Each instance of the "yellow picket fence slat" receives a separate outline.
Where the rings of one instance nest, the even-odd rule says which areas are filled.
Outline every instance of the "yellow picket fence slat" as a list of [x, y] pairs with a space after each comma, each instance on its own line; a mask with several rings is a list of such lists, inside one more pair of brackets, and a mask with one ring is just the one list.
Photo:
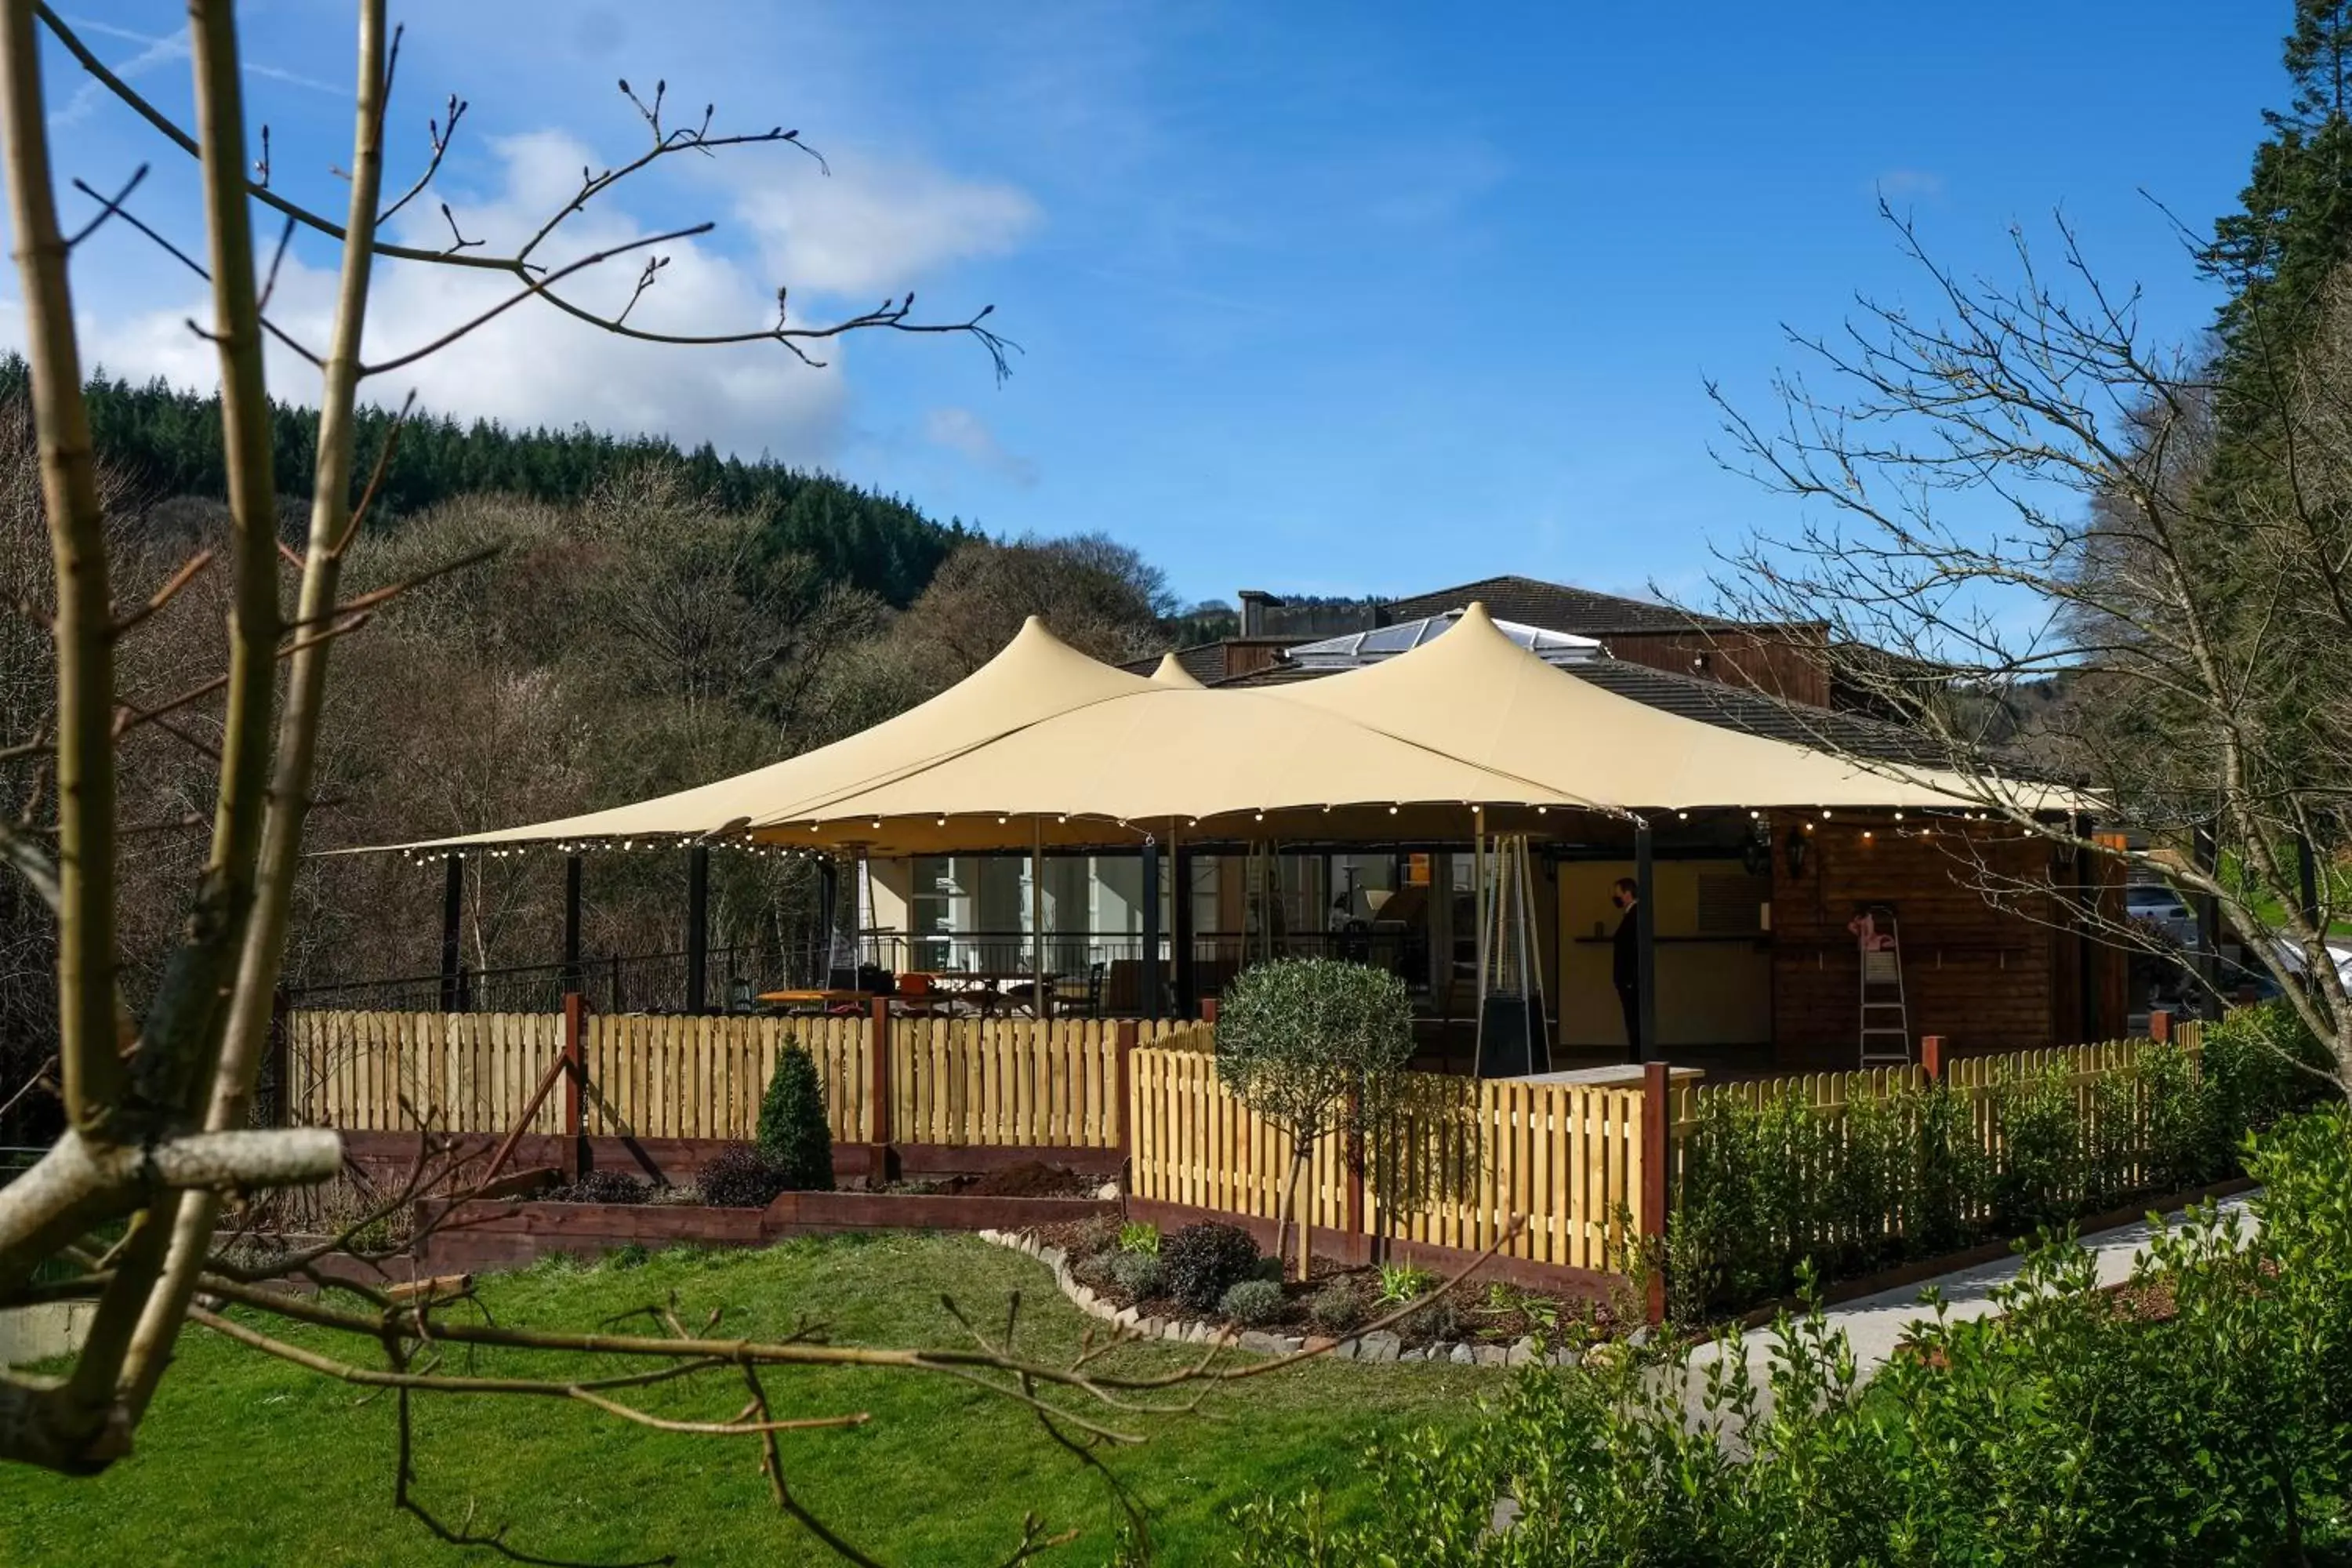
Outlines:
[[[1349, 1215], [1352, 1177], [1343, 1140], [1333, 1134], [1317, 1140], [1293, 1210], [1319, 1229], [1356, 1228], [1368, 1235], [1470, 1249], [1496, 1246], [1515, 1258], [1597, 1271], [1622, 1271], [1630, 1256], [1642, 1176], [1640, 1089], [1470, 1079], [1436, 1074], [1407, 1074], [1393, 1114], [1364, 1142], [1360, 1212]], [[1131, 1057], [1132, 1129], [1129, 1190], [1136, 1197], [1265, 1219], [1277, 1216], [1294, 1149], [1287, 1134], [1253, 1111], [1218, 1080], [1213, 1056], [1192, 1047], [1195, 1040], [1171, 1040]]]
[[[590, 1135], [747, 1141], [755, 1136], [761, 1102], [784, 1044], [795, 1040], [810, 1052], [824, 1089], [831, 1135], [841, 1143], [873, 1140], [870, 1017], [589, 1016], [585, 1022], [583, 1130]], [[495, 1134], [510, 1128], [562, 1046], [562, 1015], [523, 1015], [294, 1011], [287, 1019], [289, 1106], [297, 1121], [362, 1131], [415, 1128], [425, 1114], [442, 1130]], [[993, 1146], [1114, 1148], [1120, 1138], [1117, 1058], [1122, 1026], [1114, 1020], [891, 1019], [890, 1135], [893, 1141]], [[531, 1121], [532, 1131], [562, 1132], [563, 1096], [551, 1093]], [[1143, 1044], [1180, 1037], [1192, 1026], [1150, 1023], [1130, 1026]]]

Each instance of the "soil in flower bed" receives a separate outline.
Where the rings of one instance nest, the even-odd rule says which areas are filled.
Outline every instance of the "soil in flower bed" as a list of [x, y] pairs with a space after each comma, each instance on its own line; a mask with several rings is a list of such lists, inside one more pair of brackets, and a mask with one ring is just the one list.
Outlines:
[[[1162, 1294], [1136, 1299], [1099, 1268], [1079, 1268], [1082, 1260], [1117, 1252], [1118, 1224], [1097, 1217], [1030, 1228], [1024, 1235], [1045, 1246], [1059, 1248], [1095, 1295], [1117, 1307], [1135, 1307], [1144, 1316], [1304, 1336], [1346, 1337], [1397, 1311], [1400, 1302], [1381, 1300], [1382, 1277], [1380, 1268], [1347, 1264], [1319, 1254], [1310, 1256], [1308, 1280], [1282, 1279], [1283, 1307], [1276, 1315], [1249, 1324], [1234, 1322], [1218, 1311], [1195, 1310]], [[1530, 1335], [1553, 1345], [1580, 1345], [1616, 1337], [1632, 1326], [1605, 1305], [1497, 1282], [1465, 1281], [1424, 1310], [1389, 1326], [1408, 1347], [1464, 1342], [1507, 1345]], [[1312, 1309], [1318, 1298], [1336, 1289], [1352, 1290], [1359, 1307], [1352, 1325], [1318, 1319]], [[1262, 1258], [1258, 1278], [1274, 1279], [1274, 1260]], [[1423, 1292], [1433, 1291], [1443, 1280], [1430, 1277]]]
[[1035, 1161], [1026, 1161], [987, 1174], [919, 1178], [893, 1181], [882, 1189], [886, 1193], [929, 1195], [1065, 1198], [1093, 1198], [1103, 1185], [1104, 1178]]

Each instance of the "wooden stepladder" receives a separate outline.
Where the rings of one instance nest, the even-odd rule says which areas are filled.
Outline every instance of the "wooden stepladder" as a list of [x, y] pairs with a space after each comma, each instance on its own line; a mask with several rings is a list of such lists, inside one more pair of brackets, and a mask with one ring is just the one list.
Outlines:
[[1859, 1056], [1861, 1067], [1909, 1064], [1912, 1058], [1897, 918], [1892, 906], [1879, 904], [1864, 907], [1848, 924], [1858, 942], [1860, 963]]

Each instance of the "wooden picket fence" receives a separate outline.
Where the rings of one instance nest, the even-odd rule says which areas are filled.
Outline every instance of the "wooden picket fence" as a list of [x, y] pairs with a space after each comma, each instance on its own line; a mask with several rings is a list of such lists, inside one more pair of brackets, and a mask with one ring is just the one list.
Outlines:
[[[1641, 1089], [1500, 1082], [1433, 1074], [1409, 1074], [1394, 1116], [1367, 1140], [1356, 1174], [1337, 1135], [1318, 1140], [1292, 1210], [1316, 1227], [1465, 1248], [1486, 1249], [1518, 1224], [1503, 1251], [1519, 1258], [1602, 1272], [1622, 1271], [1638, 1228], [1643, 1172]], [[1221, 1084], [1203, 1037], [1133, 1053], [1134, 1141], [1130, 1155], [1129, 1191], [1134, 1196], [1261, 1218], [1276, 1217], [1293, 1157], [1292, 1141]]]
[[[354, 1131], [415, 1130], [427, 1113], [445, 1130], [503, 1131], [521, 1113], [539, 1081], [563, 1048], [561, 1014], [472, 1014], [297, 1011], [285, 1019], [286, 1104], [291, 1122]], [[551, 1095], [528, 1131], [562, 1132], [562, 1100]]]
[[[585, 1021], [583, 1131], [590, 1135], [747, 1141], [755, 1135], [760, 1103], [783, 1047], [795, 1040], [811, 1053], [824, 1088], [831, 1134], [839, 1143], [874, 1141], [871, 1017], [588, 1016]], [[448, 1131], [503, 1132], [513, 1125], [563, 1046], [562, 1015], [295, 1012], [287, 1020], [290, 1115], [302, 1123], [367, 1131], [415, 1128], [425, 1115]], [[1113, 1147], [1119, 1142], [1118, 1023], [1098, 1019], [891, 1019], [888, 1135], [898, 1142], [1001, 1146]], [[563, 1098], [551, 1094], [532, 1117], [529, 1131], [562, 1132]], [[1152, 1022], [1136, 1026], [1139, 1041], [1157, 1041], [1187, 1026]]]
[[[1928, 1194], [1906, 1189], [1923, 1173], [1906, 1165], [1918, 1100], [1901, 1100], [1907, 1092], [1926, 1089], [1937, 1077], [1922, 1065], [1678, 1087], [1669, 1092], [1668, 1180], [1673, 1191], [1681, 1194], [1695, 1142], [1709, 1105], [1727, 1102], [1759, 1109], [1775, 1102], [1794, 1102], [1811, 1112], [1802, 1137], [1793, 1137], [1781, 1154], [1797, 1162], [1791, 1174], [1799, 1187], [1816, 1194], [1832, 1193], [1857, 1177], [1887, 1183], [1883, 1207], [1864, 1213], [1811, 1212], [1795, 1238], [1808, 1248], [1868, 1250], [1907, 1234]], [[2011, 1092], [2051, 1087], [2072, 1100], [2074, 1162], [2049, 1199], [2089, 1207], [2154, 1191], [2167, 1177], [2151, 1163], [2155, 1102], [2150, 1079], [2142, 1070], [2148, 1040], [2126, 1040], [1967, 1058], [1941, 1065], [1940, 1079], [1959, 1103], [1971, 1141], [1990, 1171], [2008, 1167], [2009, 1131], [2002, 1118]], [[1904, 1121], [1882, 1131], [1878, 1144], [1856, 1136], [1848, 1115], [1865, 1103], [1896, 1100]], [[2192, 1020], [2174, 1026], [2172, 1039], [2185, 1052], [2191, 1075], [2201, 1069], [2202, 1026]], [[1963, 1199], [1956, 1217], [1970, 1225], [1993, 1217], [1986, 1194]], [[1892, 1165], [1885, 1130], [1897, 1135]]]
[[[877, 1079], [874, 1017], [589, 1016], [584, 1020], [582, 1131], [589, 1135], [745, 1141], [755, 1135], [760, 1101], [784, 1045], [797, 1040], [815, 1058], [835, 1142], [1128, 1150], [1133, 1196], [1244, 1216], [1274, 1218], [1291, 1169], [1289, 1140], [1217, 1080], [1212, 1025], [1076, 1020], [890, 1018], [887, 1060]], [[1792, 1095], [1841, 1125], [1847, 1107], [1926, 1084], [1919, 1066], [1671, 1088], [1654, 1123], [1646, 1123], [1644, 1089], [1408, 1075], [1397, 1109], [1352, 1160], [1335, 1136], [1318, 1140], [1293, 1210], [1315, 1228], [1475, 1250], [1497, 1243], [1517, 1258], [1597, 1272], [1625, 1273], [1643, 1236], [1659, 1234], [1675, 1174], [1710, 1096], [1754, 1103]], [[425, 1115], [448, 1131], [500, 1133], [512, 1127], [565, 1045], [562, 1015], [295, 1012], [285, 1022], [286, 1104], [294, 1121], [358, 1131], [410, 1130]], [[2125, 1042], [1961, 1059], [1945, 1068], [1944, 1079], [1964, 1098], [1983, 1148], [1999, 1158], [2000, 1085], [2054, 1071], [2091, 1110], [2103, 1083], [2135, 1082], [2142, 1042]], [[565, 1096], [543, 1100], [528, 1130], [564, 1133]], [[2192, 1023], [2176, 1037], [2194, 1056], [2200, 1041]], [[1121, 1098], [1121, 1031], [1133, 1034]], [[888, 1096], [880, 1127], [874, 1113], [877, 1088]]]

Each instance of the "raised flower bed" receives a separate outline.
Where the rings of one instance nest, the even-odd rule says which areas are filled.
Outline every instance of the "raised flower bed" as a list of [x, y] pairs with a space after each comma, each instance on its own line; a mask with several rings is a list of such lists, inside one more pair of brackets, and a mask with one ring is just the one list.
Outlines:
[[1211, 1224], [1188, 1226], [1163, 1238], [1153, 1227], [1103, 1215], [1069, 1217], [1049, 1225], [982, 1232], [983, 1237], [1035, 1258], [1052, 1270], [1061, 1291], [1083, 1310], [1137, 1336], [1198, 1343], [1228, 1342], [1269, 1356], [1327, 1349], [1338, 1359], [1509, 1366], [1542, 1360], [1572, 1364], [1591, 1344], [1612, 1339], [1639, 1321], [1638, 1314], [1573, 1296], [1526, 1289], [1500, 1281], [1465, 1282], [1442, 1293], [1436, 1277], [1420, 1269], [1347, 1266], [1317, 1255], [1305, 1282], [1284, 1281], [1238, 1227]]

